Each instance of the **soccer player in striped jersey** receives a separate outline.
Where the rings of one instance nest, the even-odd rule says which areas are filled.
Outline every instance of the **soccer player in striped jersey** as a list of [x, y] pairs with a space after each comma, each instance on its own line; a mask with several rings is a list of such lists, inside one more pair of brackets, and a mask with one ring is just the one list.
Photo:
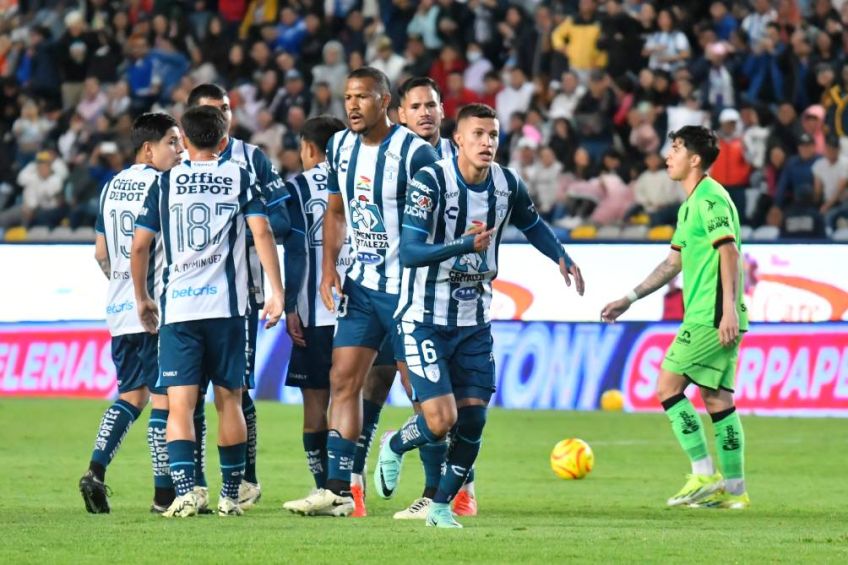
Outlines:
[[[154, 475], [154, 489], [153, 510], [164, 510], [173, 501], [174, 493], [166, 459], [160, 458], [165, 446], [165, 423], [168, 412], [167, 395], [156, 384], [158, 373], [156, 337], [145, 332], [137, 317], [129, 266], [131, 244], [136, 216], [141, 208], [147, 192], [161, 171], [166, 171], [178, 163], [182, 147], [181, 135], [176, 120], [167, 114], [149, 113], [138, 117], [133, 123], [131, 137], [136, 157], [133, 165], [117, 174], [102, 190], [96, 226], [95, 256], [109, 283], [107, 295], [106, 319], [112, 338], [112, 356], [116, 368], [119, 399], [106, 410], [101, 420], [88, 470], [78, 483], [87, 511], [91, 513], [110, 513], [104, 480], [107, 467], [114, 457], [130, 427], [152, 397], [152, 407], [148, 427], [148, 439]], [[161, 241], [156, 241], [151, 252], [151, 274], [162, 271]], [[157, 295], [152, 277], [148, 282], [148, 292]]]
[[[387, 112], [391, 97], [389, 81], [385, 74], [371, 67], [363, 67], [349, 73], [346, 84], [345, 107], [350, 127], [334, 135], [327, 146], [329, 198], [324, 218], [322, 280], [320, 286], [322, 301], [328, 310], [338, 311], [330, 379], [331, 395], [328, 441], [328, 476], [326, 486], [304, 500], [304, 514], [330, 514], [347, 517], [355, 510], [351, 490], [351, 473], [361, 429], [361, 393], [365, 377], [386, 337], [394, 341], [397, 333], [394, 317], [400, 286], [401, 267], [398, 258], [401, 219], [408, 181], [419, 169], [436, 161], [438, 157], [432, 147], [406, 128], [389, 122]], [[350, 230], [355, 255], [343, 285], [336, 267], [339, 252]], [[341, 298], [335, 307], [334, 292]], [[395, 359], [403, 358], [396, 347]]]
[[[251, 290], [249, 297], [251, 308], [249, 316], [249, 337], [247, 347], [249, 372], [242, 398], [242, 407], [247, 425], [248, 434], [245, 477], [239, 492], [240, 507], [245, 510], [250, 508], [261, 498], [261, 489], [256, 470], [257, 448], [257, 416], [254, 402], [248, 391], [255, 387], [254, 375], [258, 320], [258, 312], [264, 307], [264, 286], [262, 270], [253, 242], [252, 234], [248, 228], [246, 240], [248, 248], [248, 284]], [[272, 231], [281, 236], [288, 230], [288, 213], [285, 203], [290, 196], [280, 176], [263, 151], [258, 147], [227, 135], [227, 147], [221, 154], [221, 158], [232, 161], [256, 176], [260, 191], [267, 204]], [[206, 83], [197, 86], [190, 92], [187, 103], [188, 108], [199, 106], [215, 106], [226, 116], [228, 132], [231, 125], [232, 115], [229, 98], [225, 90], [216, 84]], [[206, 428], [204, 402], [200, 399], [195, 416], [195, 428], [198, 433], [197, 462], [196, 468], [198, 484], [205, 489], [205, 442]], [[204, 395], [206, 386], [201, 388]]]
[[[245, 223], [250, 226], [259, 258], [269, 277], [273, 295], [267, 297], [261, 319], [269, 318], [266, 327], [275, 326], [282, 314], [284, 293], [274, 238], [255, 176], [235, 163], [220, 159], [227, 143], [227, 120], [218, 108], [199, 106], [186, 111], [181, 121], [191, 160], [163, 174], [151, 187], [137, 220], [132, 248], [131, 267], [139, 316], [146, 330], [154, 334], [159, 324], [159, 386], [167, 387], [169, 407], [167, 432], [170, 467], [177, 497], [162, 516], [168, 517], [197, 515], [202, 501], [195, 489], [195, 434], [193, 416], [201, 385], [212, 380], [219, 417], [218, 443], [223, 484], [218, 505], [218, 515], [241, 515], [238, 496], [245, 468], [247, 430], [241, 406], [243, 389], [248, 368], [246, 358], [247, 316], [250, 311]], [[165, 260], [159, 309], [150, 297], [145, 284], [148, 276], [149, 246], [156, 234], [162, 232]]]
[[[303, 400], [303, 443], [309, 469], [313, 476], [317, 490], [325, 487], [327, 473], [327, 411], [329, 403], [329, 383], [335, 316], [322, 305], [318, 290], [321, 275], [323, 222], [328, 200], [328, 171], [325, 148], [330, 138], [337, 132], [345, 129], [344, 124], [335, 117], [323, 116], [308, 119], [301, 130], [300, 153], [304, 171], [289, 182], [291, 228], [286, 236], [284, 262], [286, 286], [286, 324], [293, 346], [285, 385], [301, 388]], [[352, 261], [349, 245], [345, 244], [339, 254], [336, 265], [342, 277]], [[305, 501], [295, 500], [284, 503], [284, 509], [297, 512]]]
[[[456, 147], [451, 140], [441, 137], [440, 131], [444, 115], [440, 92], [436, 83], [428, 77], [415, 77], [404, 82], [399, 89], [400, 103], [398, 113], [401, 123], [432, 145], [441, 158], [453, 158], [456, 154]], [[364, 470], [367, 447], [377, 426], [380, 412], [394, 380], [394, 371], [387, 375], [372, 372], [367, 376], [363, 392], [363, 429], [354, 464], [354, 480]], [[443, 441], [421, 447], [419, 453], [424, 470], [425, 483], [422, 495], [411, 503], [407, 508], [394, 514], [394, 519], [425, 519], [433, 496], [437, 489], [447, 449], [447, 443]], [[476, 516], [477, 508], [473, 482], [474, 469], [468, 474], [468, 481], [453, 502], [454, 512], [464, 516]], [[412, 393], [408, 380], [404, 375], [403, 384], [416, 412], [421, 409]]]
[[524, 184], [514, 171], [494, 164], [500, 130], [494, 109], [482, 104], [469, 104], [459, 112], [455, 137], [459, 150], [458, 158], [442, 160], [416, 174], [408, 188], [403, 220], [401, 259], [404, 266], [402, 292], [398, 312], [410, 382], [421, 405], [421, 413], [414, 416], [382, 446], [373, 481], [380, 497], [389, 498], [396, 492], [404, 452], [441, 440], [455, 427], [445, 469], [429, 509], [426, 525], [441, 527], [461, 527], [452, 514], [449, 503], [458, 492], [478, 454], [489, 401], [494, 391], [495, 379], [490, 318], [492, 283], [498, 271], [498, 248], [503, 228], [510, 223], [522, 230], [530, 243], [557, 264], [568, 286], [573, 275], [579, 295], [584, 291], [581, 272], [569, 257], [548, 225], [538, 216]]

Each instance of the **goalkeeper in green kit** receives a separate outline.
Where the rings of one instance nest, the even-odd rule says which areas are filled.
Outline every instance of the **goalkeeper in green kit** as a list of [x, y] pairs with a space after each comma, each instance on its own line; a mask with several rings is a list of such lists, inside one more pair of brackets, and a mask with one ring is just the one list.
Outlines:
[[[663, 287], [683, 270], [685, 312], [683, 322], [663, 361], [657, 385], [657, 394], [670, 421], [675, 436], [691, 461], [692, 469], [683, 488], [666, 501], [669, 506], [745, 509], [751, 504], [744, 483], [744, 433], [734, 405], [733, 392], [741, 332], [748, 329], [747, 310], [743, 301], [740, 228], [739, 214], [725, 188], [706, 174], [719, 152], [715, 133], [704, 127], [686, 126], [668, 135], [673, 144], [665, 162], [672, 180], [680, 181], [688, 196], [679, 209], [677, 228], [672, 239], [669, 255], [643, 282], [625, 296], [606, 305], [601, 312], [602, 321], [613, 322], [635, 301]], [[713, 423], [719, 471], [709, 454], [704, 430], [699, 415], [683, 392], [690, 383], [696, 384]]]

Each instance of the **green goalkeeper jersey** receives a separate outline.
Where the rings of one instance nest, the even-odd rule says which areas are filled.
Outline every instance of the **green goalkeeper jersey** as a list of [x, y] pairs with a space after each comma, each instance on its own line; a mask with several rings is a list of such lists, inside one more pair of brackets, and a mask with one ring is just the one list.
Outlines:
[[[671, 241], [672, 248], [680, 252], [682, 261], [684, 305], [684, 322], [719, 327], [723, 312], [723, 291], [720, 273], [720, 255], [718, 249], [723, 244], [736, 245], [741, 254], [740, 223], [738, 213], [726, 189], [712, 178], [705, 176], [685, 202], [680, 206], [676, 230]], [[743, 299], [743, 266], [740, 259], [737, 293], [737, 310], [740, 331], [748, 329], [748, 315]]]

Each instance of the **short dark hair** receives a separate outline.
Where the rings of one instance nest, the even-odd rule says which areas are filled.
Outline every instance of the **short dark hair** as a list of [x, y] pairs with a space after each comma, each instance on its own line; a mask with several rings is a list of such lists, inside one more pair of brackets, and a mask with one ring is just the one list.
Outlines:
[[434, 90], [438, 96], [440, 103], [442, 99], [442, 94], [436, 82], [429, 77], [413, 77], [403, 83], [399, 88], [398, 93], [401, 100], [403, 100], [412, 89], [420, 87], [430, 88]]
[[145, 113], [137, 117], [133, 122], [130, 136], [134, 154], [138, 153], [146, 142], [154, 143], [159, 141], [167, 134], [168, 130], [174, 127], [178, 127], [178, 122], [171, 116], [164, 113], [158, 112], [156, 113]]
[[668, 139], [672, 141], [680, 139], [687, 150], [691, 153], [698, 155], [701, 159], [701, 170], [706, 171], [714, 163], [719, 153], [718, 140], [716, 133], [707, 127], [689, 125], [681, 128], [668, 134]]
[[364, 66], [350, 72], [347, 76], [347, 80], [354, 79], [363, 79], [367, 78], [373, 80], [381, 95], [389, 94], [391, 90], [390, 82], [386, 74], [380, 70], [376, 68], [368, 66]]
[[198, 149], [214, 149], [227, 134], [227, 122], [225, 116], [218, 108], [211, 106], [197, 106], [187, 110], [183, 115], [181, 121], [183, 131], [187, 139]]
[[494, 109], [486, 104], [478, 103], [472, 103], [461, 108], [457, 117], [457, 123], [469, 118], [487, 118], [496, 119], [497, 115]]
[[190, 108], [198, 106], [200, 99], [205, 98], [209, 98], [215, 100], [222, 100], [228, 96], [226, 90], [217, 84], [209, 83], [204, 83], [193, 88], [188, 96], [187, 105]]
[[345, 129], [344, 123], [337, 118], [332, 116], [323, 115], [308, 119], [304, 124], [301, 131], [301, 139], [306, 142], [314, 143], [317, 147], [323, 151], [326, 147], [330, 138], [337, 132]]

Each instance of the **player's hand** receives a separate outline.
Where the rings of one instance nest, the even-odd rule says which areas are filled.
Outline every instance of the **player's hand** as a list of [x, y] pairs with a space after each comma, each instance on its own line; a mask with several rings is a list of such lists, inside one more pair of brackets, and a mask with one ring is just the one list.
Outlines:
[[264, 328], [269, 329], [277, 325], [282, 316], [284, 308], [284, 299], [282, 295], [277, 293], [273, 293], [270, 298], [266, 299], [264, 308], [260, 314], [260, 319], [266, 322]]
[[609, 323], [614, 323], [618, 317], [620, 317], [624, 312], [628, 310], [631, 304], [629, 300], [625, 297], [609, 303], [601, 310], [601, 321]]
[[155, 301], [149, 297], [138, 301], [138, 312], [139, 318], [145, 331], [154, 335], [158, 333], [158, 328], [159, 318], [158, 307]]
[[296, 312], [286, 314], [286, 324], [287, 332], [295, 345], [299, 347], [306, 347], [306, 343], [303, 330], [302, 322], [299, 316]]
[[464, 235], [474, 235], [474, 251], [477, 252], [485, 251], [490, 246], [495, 228], [487, 230], [484, 222], [474, 222], [471, 228], [466, 231]]
[[330, 273], [323, 273], [320, 285], [320, 293], [322, 301], [327, 310], [331, 313], [335, 311], [335, 305], [333, 291], [335, 288], [336, 293], [339, 297], [343, 296], [341, 279], [334, 267]]
[[578, 295], [583, 296], [585, 289], [585, 285], [581, 270], [576, 264], [572, 262], [571, 266], [567, 268], [565, 258], [561, 257], [559, 261], [559, 268], [567, 286], [571, 287], [571, 277], [573, 277]]
[[732, 346], [736, 341], [739, 335], [739, 325], [738, 316], [735, 309], [725, 310], [722, 316], [719, 327], [719, 340], [722, 346], [727, 347]]

